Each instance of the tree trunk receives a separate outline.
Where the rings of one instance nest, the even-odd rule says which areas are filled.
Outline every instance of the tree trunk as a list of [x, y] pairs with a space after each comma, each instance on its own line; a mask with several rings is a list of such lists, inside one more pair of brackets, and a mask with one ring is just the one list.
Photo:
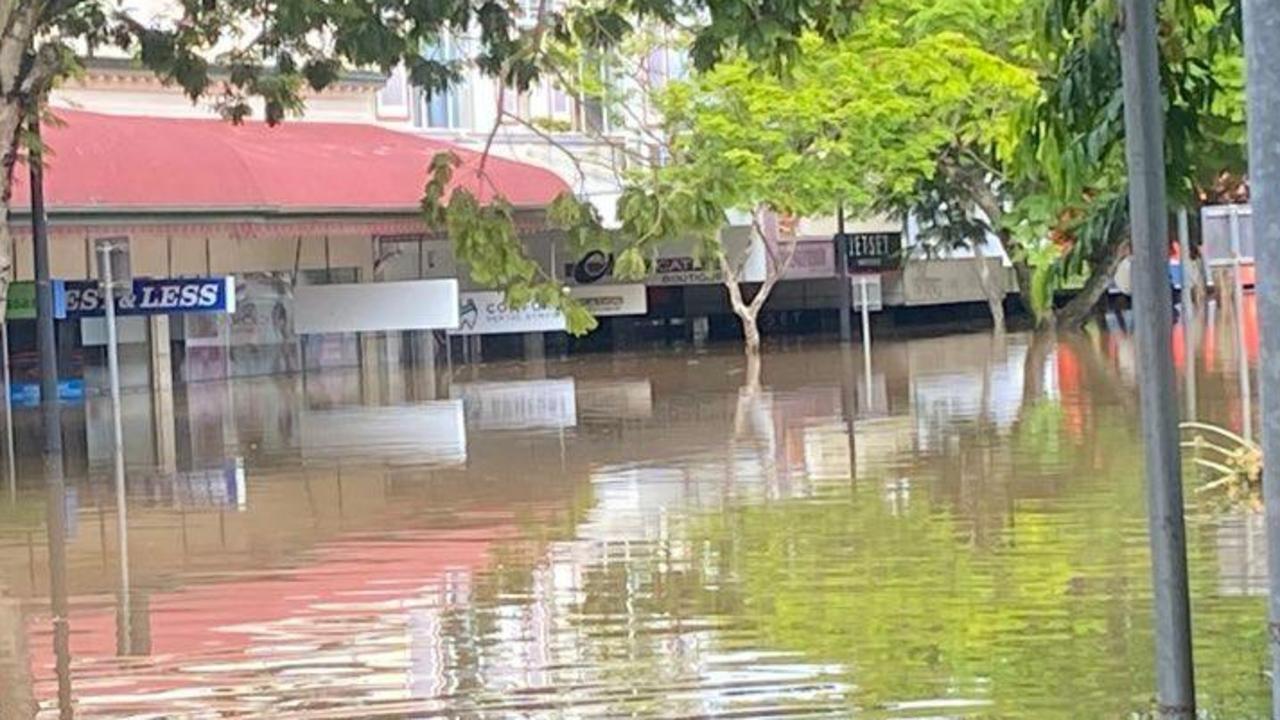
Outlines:
[[1118, 238], [1112, 242], [1102, 254], [1092, 262], [1090, 275], [1081, 291], [1056, 313], [1056, 322], [1064, 328], [1078, 328], [1084, 324], [1105, 292], [1122, 258], [1122, 250], [1125, 244], [1125, 238]]
[[13, 173], [18, 153], [19, 131], [25, 114], [22, 109], [21, 103], [11, 98], [0, 96], [0, 164], [0, 235], [0, 322], [6, 317], [8, 286], [12, 276], [13, 244], [9, 228], [9, 215]]
[[1006, 331], [1006, 325], [1004, 307], [1004, 281], [999, 278], [993, 278], [980, 242], [973, 242], [974, 253], [976, 264], [976, 270], [980, 286], [986, 298], [992, 318], [994, 331], [998, 335], [1003, 335]]
[[761, 351], [761, 340], [757, 322], [759, 309], [773, 285], [767, 281], [758, 289], [756, 297], [749, 304], [744, 300], [736, 272], [722, 252], [720, 259], [722, 272], [724, 277], [723, 281], [727, 289], [732, 309], [742, 323], [744, 338], [744, 349], [748, 357], [758, 357]]
[[8, 284], [11, 278], [13, 247], [8, 227], [12, 180], [19, 150], [19, 134], [26, 117], [30, 93], [31, 67], [23, 61], [33, 42], [35, 23], [41, 7], [41, 3], [6, 1], [0, 3], [0, 322], [6, 316]]
[[1032, 318], [1036, 327], [1042, 327], [1051, 323], [1053, 316], [1051, 308], [1049, 313], [1038, 312], [1031, 297], [1033, 271], [1025, 258], [1011, 258], [1013, 264], [1018, 290], [1019, 303], [1028, 316]]

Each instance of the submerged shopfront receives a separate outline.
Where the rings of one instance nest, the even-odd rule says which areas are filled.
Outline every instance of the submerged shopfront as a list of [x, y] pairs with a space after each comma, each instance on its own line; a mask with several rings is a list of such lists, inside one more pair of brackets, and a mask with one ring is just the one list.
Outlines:
[[[46, 128], [45, 141], [50, 150], [44, 181], [53, 277], [70, 283], [94, 279], [92, 244], [97, 237], [127, 237], [135, 278], [234, 278], [235, 314], [156, 315], [120, 318], [126, 384], [145, 386], [172, 352], [172, 377], [187, 381], [232, 375], [266, 374], [359, 364], [371, 354], [432, 347], [431, 334], [456, 324], [456, 269], [446, 238], [427, 235], [418, 208], [429, 162], [437, 153], [451, 151], [461, 158], [454, 187], [465, 187], [483, 201], [502, 195], [514, 205], [521, 232], [536, 232], [542, 225], [542, 209], [566, 186], [553, 172], [492, 156], [478, 178], [479, 154], [443, 142], [366, 125], [296, 121], [273, 127], [251, 122], [236, 126], [217, 121], [117, 116], [58, 110], [59, 123]], [[426, 279], [452, 281], [453, 297], [401, 293], [405, 337], [380, 326], [374, 332], [358, 333], [365, 326], [338, 323], [299, 329], [298, 315], [308, 287], [420, 282]], [[33, 265], [27, 172], [16, 171], [10, 230], [14, 233], [16, 280], [31, 280]], [[85, 358], [100, 337], [91, 318], [59, 321], [61, 376], [84, 377]], [[34, 380], [34, 323], [20, 312], [9, 320], [15, 381]]]

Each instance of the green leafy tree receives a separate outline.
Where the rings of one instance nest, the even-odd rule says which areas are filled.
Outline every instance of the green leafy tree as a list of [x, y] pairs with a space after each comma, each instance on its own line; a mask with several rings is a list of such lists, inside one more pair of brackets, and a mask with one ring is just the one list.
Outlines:
[[[855, 214], [888, 207], [905, 212], [920, 199], [923, 187], [938, 179], [938, 170], [951, 148], [981, 148], [994, 154], [1008, 131], [1013, 111], [1037, 90], [1032, 75], [986, 50], [966, 34], [932, 27], [943, 17], [926, 17], [923, 4], [889, 1], [870, 5], [844, 37], [836, 41], [813, 34], [802, 37], [783, 74], [742, 53], [723, 59], [715, 67], [652, 90], [646, 97], [662, 120], [646, 132], [664, 159], [624, 175], [615, 232], [606, 232], [593, 210], [565, 201], [552, 223], [569, 234], [574, 249], [604, 246], [616, 252], [615, 276], [640, 278], [664, 244], [692, 244], [701, 263], [723, 279], [732, 309], [741, 321], [748, 356], [759, 353], [758, 315], [776, 284], [786, 275], [796, 248], [795, 237], [784, 231], [770, 238], [764, 230], [768, 216], [795, 217], [829, 214], [839, 203]], [[578, 312], [571, 295], [524, 257], [513, 234], [486, 226], [486, 230], [453, 237], [460, 256], [479, 280], [506, 288], [509, 300], [534, 300], [566, 309], [572, 330], [587, 331], [591, 322], [572, 323]], [[450, 228], [475, 228], [482, 210], [472, 199], [456, 194], [440, 207], [445, 176], [428, 192], [428, 213]], [[755, 241], [737, 248], [725, 240], [733, 217], [749, 217]], [[744, 285], [744, 269], [752, 251], [766, 254], [764, 280]]]
[[40, 151], [22, 131], [36, 117], [49, 90], [59, 81], [79, 71], [84, 56], [106, 47], [120, 48], [164, 80], [177, 85], [194, 100], [209, 96], [233, 122], [249, 117], [251, 98], [261, 99], [266, 121], [274, 123], [304, 111], [306, 92], [320, 92], [348, 69], [375, 69], [385, 72], [402, 63], [414, 84], [432, 93], [457, 78], [458, 65], [424, 56], [421, 49], [449, 33], [475, 32], [479, 35], [478, 67], [523, 90], [545, 69], [548, 47], [573, 35], [595, 48], [632, 33], [637, 19], [691, 27], [693, 59], [707, 67], [729, 52], [744, 52], [783, 67], [794, 54], [801, 34], [809, 30], [831, 38], [840, 34], [857, 7], [857, 0], [749, 0], [731, 3], [610, 0], [581, 4], [541, 3], [533, 18], [524, 15], [516, 4], [494, 0], [384, 0], [359, 4], [338, 0], [284, 0], [270, 4], [244, 0], [177, 0], [162, 19], [135, 17], [125, 7], [106, 0], [6, 0], [0, 4], [0, 277], [7, 277], [13, 265], [7, 225], [13, 171], [24, 143]]
[[879, 43], [898, 48], [909, 60], [911, 72], [903, 81], [922, 88], [941, 80], [943, 91], [935, 95], [930, 118], [935, 136], [946, 139], [935, 144], [931, 165], [915, 169], [905, 193], [893, 185], [877, 188], [877, 206], [883, 211], [916, 217], [920, 230], [915, 251], [929, 257], [964, 248], [975, 255], [974, 271], [988, 303], [996, 331], [1004, 331], [1004, 275], [993, 273], [982, 251], [1002, 219], [1006, 196], [1005, 167], [1013, 150], [1018, 112], [1039, 93], [1033, 70], [1028, 66], [1026, 44], [1029, 37], [1030, 15], [1028, 4], [1021, 0], [944, 0], [928, 3], [917, 0], [885, 0], [868, 8], [868, 23], [881, 27]]
[[[1027, 296], [1036, 301], [1035, 311], [1043, 322], [1053, 319], [1052, 290], [1075, 276], [1085, 278], [1079, 293], [1055, 315], [1061, 325], [1080, 325], [1100, 299], [1123, 255], [1128, 239], [1127, 178], [1125, 173], [1123, 110], [1119, 52], [1120, 4], [1109, 0], [1044, 0], [1037, 4], [1037, 31], [1031, 47], [1044, 91], [1022, 117], [1019, 146], [1008, 176], [1018, 202], [1001, 224], [1022, 250], [1015, 260], [1023, 289], [1034, 288]], [[1167, 1], [1159, 4], [1159, 50], [1162, 64], [1161, 81], [1164, 98], [1168, 191], [1174, 203], [1192, 207], [1225, 174], [1239, 177], [1244, 167], [1243, 102], [1239, 69], [1242, 62], [1240, 6], [1238, 0]]]

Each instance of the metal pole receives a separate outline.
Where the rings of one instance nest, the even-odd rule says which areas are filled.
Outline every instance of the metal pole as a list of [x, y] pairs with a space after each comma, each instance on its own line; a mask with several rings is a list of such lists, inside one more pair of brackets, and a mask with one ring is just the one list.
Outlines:
[[0, 352], [3, 356], [3, 380], [6, 435], [6, 457], [9, 488], [11, 501], [16, 501], [16, 492], [17, 482], [14, 432], [11, 395], [11, 375], [9, 346], [7, 328], [7, 321], [0, 321]]
[[1171, 348], [1172, 313], [1169, 292], [1165, 161], [1163, 149], [1164, 123], [1160, 85], [1154, 0], [1123, 0], [1124, 27], [1121, 44], [1134, 284], [1134, 316], [1139, 364], [1140, 401], [1148, 498], [1149, 528], [1152, 559], [1156, 651], [1157, 717], [1192, 720], [1196, 715], [1186, 559], [1184, 515], [1174, 369]]
[[55, 322], [53, 315], [53, 297], [50, 269], [48, 237], [43, 188], [43, 155], [40, 145], [40, 124], [38, 112], [32, 112], [28, 128], [34, 139], [30, 146], [28, 165], [31, 189], [31, 205], [37, 316], [37, 348], [39, 359], [40, 393], [44, 424], [44, 453], [46, 457], [63, 452], [59, 412], [57, 348]]
[[1180, 296], [1185, 365], [1184, 369], [1185, 383], [1186, 420], [1194, 421], [1197, 415], [1195, 334], [1196, 316], [1191, 286], [1191, 250], [1189, 234], [1188, 210], [1184, 207], [1179, 210], [1177, 217], [1181, 271]]
[[[1275, 152], [1280, 145], [1280, 6], [1272, 0], [1247, 0], [1243, 3], [1247, 78], [1248, 149], [1256, 275], [1255, 295], [1261, 325], [1259, 383], [1261, 410], [1261, 441], [1265, 458], [1280, 458], [1280, 159]], [[1269, 584], [1269, 634], [1272, 657], [1272, 717], [1280, 710], [1280, 543], [1280, 485], [1270, 473], [1264, 478], [1263, 487], [1266, 511]]]
[[1235, 334], [1239, 391], [1242, 404], [1242, 435], [1249, 440], [1253, 440], [1252, 394], [1245, 337], [1243, 280], [1241, 272], [1239, 210], [1235, 204], [1229, 207], [1229, 233], [1233, 270], [1233, 304], [1236, 320], [1234, 324]]
[[837, 235], [835, 245], [835, 261], [840, 284], [839, 297], [840, 307], [839, 311], [840, 333], [841, 341], [845, 343], [852, 342], [852, 321], [851, 316], [852, 292], [848, 264], [848, 239], [845, 233], [845, 220], [843, 202], [837, 206]]
[[1238, 206], [1233, 204], [1229, 208], [1229, 232], [1230, 248], [1232, 256], [1233, 280], [1233, 300], [1238, 315], [1243, 316], [1243, 281], [1241, 269], [1239, 210]]
[[[59, 716], [60, 720], [71, 720], [74, 716], [71, 667], [70, 634], [66, 548], [67, 516], [65, 482], [59, 473], [46, 478], [46, 533], [48, 548], [50, 595]], [[50, 464], [58, 466], [56, 470], [61, 473], [61, 457], [58, 453]]]
[[111, 254], [115, 248], [108, 242], [101, 242], [98, 248], [101, 258], [100, 266], [102, 272], [101, 285], [106, 318], [108, 367], [113, 426], [113, 449], [119, 559], [120, 590], [119, 619], [121, 630], [118, 651], [121, 655], [129, 655], [128, 641], [130, 634], [127, 627], [130, 618], [129, 597], [130, 587], [126, 496], [118, 354], [118, 344], [115, 307], [116, 302], [112, 268]]
[[867, 279], [865, 275], [860, 277], [861, 327], [862, 335], [862, 344], [864, 360], [864, 379], [866, 390], [868, 406], [874, 411], [872, 394], [871, 361], [871, 337], [869, 317]]

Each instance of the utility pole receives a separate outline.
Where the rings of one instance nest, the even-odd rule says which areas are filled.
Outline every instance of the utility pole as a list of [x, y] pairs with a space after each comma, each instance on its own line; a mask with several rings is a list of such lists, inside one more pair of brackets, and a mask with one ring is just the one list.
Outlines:
[[[1250, 192], [1255, 243], [1256, 280], [1255, 293], [1261, 328], [1259, 382], [1261, 409], [1261, 440], [1264, 456], [1275, 462], [1280, 456], [1280, 274], [1280, 159], [1276, 155], [1280, 141], [1280, 66], [1280, 7], [1272, 0], [1244, 0], [1244, 15]], [[1272, 658], [1272, 716], [1280, 712], [1280, 485], [1274, 473], [1268, 473], [1263, 480], [1267, 534], [1269, 583], [1269, 636]]]
[[36, 292], [37, 328], [37, 347], [39, 359], [40, 396], [44, 422], [44, 456], [62, 453], [62, 443], [59, 413], [57, 347], [50, 265], [47, 221], [44, 204], [43, 181], [43, 152], [40, 143], [40, 119], [37, 105], [30, 110], [29, 131], [33, 139], [29, 151], [28, 164], [31, 189], [31, 210]]
[[1138, 357], [1141, 418], [1145, 460], [1153, 582], [1156, 647], [1157, 718], [1192, 720], [1196, 715], [1193, 670], [1175, 374], [1172, 358], [1172, 313], [1169, 281], [1163, 105], [1160, 89], [1155, 0], [1124, 0], [1121, 47], [1133, 265], [1134, 311]]
[[852, 295], [848, 264], [848, 238], [845, 231], [845, 219], [842, 201], [837, 208], [837, 232], [835, 244], [835, 261], [840, 284], [839, 299], [840, 338], [843, 343], [849, 343], [852, 338], [852, 328], [851, 313]]

